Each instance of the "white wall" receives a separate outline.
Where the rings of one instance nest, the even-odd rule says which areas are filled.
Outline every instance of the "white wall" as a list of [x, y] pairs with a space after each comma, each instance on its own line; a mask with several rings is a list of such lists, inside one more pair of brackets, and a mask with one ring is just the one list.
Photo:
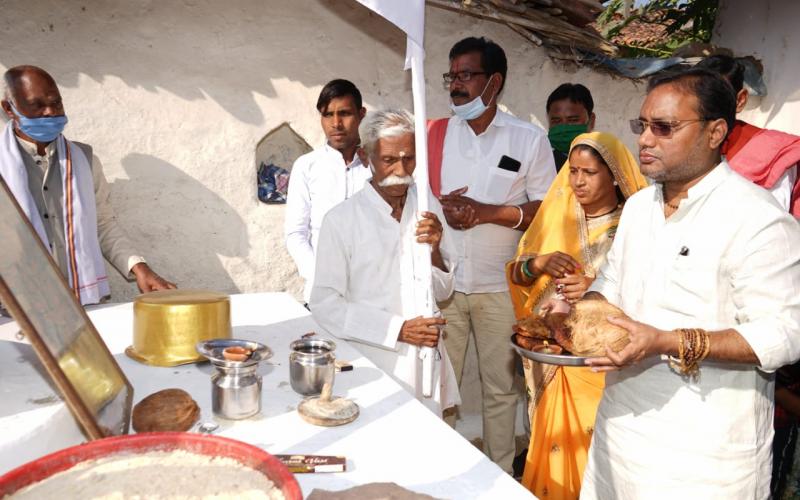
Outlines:
[[764, 77], [768, 90], [768, 95], [761, 98], [752, 96], [741, 118], [755, 125], [779, 130], [800, 135], [800, 56], [800, 29], [800, 2], [793, 0], [720, 0], [713, 42], [718, 45], [732, 49], [736, 56], [753, 56], [761, 60], [764, 66]]
[[[184, 287], [206, 287], [223, 291], [289, 290], [296, 294], [302, 288], [282, 241], [283, 207], [262, 205], [255, 197], [255, 145], [272, 128], [286, 121], [314, 147], [324, 140], [314, 105], [321, 86], [333, 77], [347, 77], [361, 87], [368, 109], [390, 105], [411, 106], [409, 78], [402, 71], [405, 42], [401, 32], [352, 0], [255, 0], [162, 2], [143, 0], [120, 2], [73, 2], [5, 0], [0, 21], [0, 71], [25, 62], [45, 67], [59, 82], [69, 119], [67, 137], [93, 144], [112, 186], [112, 201], [121, 223], [158, 272]], [[563, 81], [581, 81], [593, 90], [597, 102], [598, 126], [622, 134], [632, 146], [633, 139], [622, 120], [637, 115], [642, 93], [640, 86], [586, 70], [565, 75], [542, 53], [506, 27], [428, 7], [427, 50], [428, 108], [430, 116], [446, 116], [448, 99], [440, 84], [450, 46], [465, 35], [487, 35], [505, 47], [510, 61], [509, 81], [502, 100], [517, 117], [543, 123], [546, 94]], [[129, 300], [137, 291], [112, 271], [114, 300]]]

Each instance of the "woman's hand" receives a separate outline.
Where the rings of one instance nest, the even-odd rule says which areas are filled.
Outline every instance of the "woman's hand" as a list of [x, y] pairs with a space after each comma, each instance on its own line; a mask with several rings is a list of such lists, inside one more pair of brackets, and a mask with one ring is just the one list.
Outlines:
[[556, 292], [562, 294], [569, 303], [573, 304], [581, 299], [593, 281], [593, 278], [592, 278], [579, 273], [575, 274], [569, 274], [561, 278], [555, 280], [556, 286]]
[[547, 274], [555, 278], [562, 278], [569, 274], [574, 274], [581, 266], [576, 260], [567, 254], [558, 251], [548, 254], [540, 255], [535, 258], [529, 266], [537, 274]]
[[520, 254], [513, 263], [511, 274], [511, 279], [514, 284], [522, 286], [530, 286], [536, 278], [534, 277], [528, 277], [522, 270], [522, 266], [526, 264], [527, 261], [531, 260], [528, 270], [531, 271], [532, 261], [536, 256], [535, 254]]

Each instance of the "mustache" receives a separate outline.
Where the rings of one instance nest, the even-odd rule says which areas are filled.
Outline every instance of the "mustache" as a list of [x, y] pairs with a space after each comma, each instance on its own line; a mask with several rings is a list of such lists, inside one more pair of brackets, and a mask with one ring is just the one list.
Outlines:
[[413, 182], [413, 178], [409, 175], [404, 176], [391, 175], [379, 181], [378, 185], [381, 187], [385, 187], [403, 185], [409, 185]]
[[450, 93], [450, 97], [452, 98], [459, 97], [469, 97], [469, 94], [465, 92], [456, 90], [454, 90]]

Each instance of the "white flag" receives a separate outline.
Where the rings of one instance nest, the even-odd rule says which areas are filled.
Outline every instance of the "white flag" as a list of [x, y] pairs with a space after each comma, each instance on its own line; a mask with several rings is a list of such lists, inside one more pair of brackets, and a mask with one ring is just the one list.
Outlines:
[[[397, 26], [406, 33], [409, 42], [414, 42], [421, 50], [424, 45], [424, 17], [425, 7], [424, 0], [357, 0], [357, 1], [383, 17]], [[410, 68], [410, 50], [407, 49], [406, 60], [406, 69]]]
[[[360, 3], [369, 8], [397, 26], [407, 34], [407, 46], [405, 68], [412, 70], [412, 91], [415, 121], [415, 146], [416, 165], [414, 176], [418, 194], [418, 213], [430, 210], [428, 196], [429, 191], [425, 95], [424, 62], [424, 21], [425, 5], [424, 0], [356, 0]], [[429, 244], [416, 244], [414, 259], [415, 307], [419, 315], [429, 317], [433, 315], [434, 308], [432, 288], [432, 274]], [[431, 348], [424, 347], [419, 349], [419, 356], [423, 362], [423, 395], [430, 398], [433, 393], [435, 351]]]

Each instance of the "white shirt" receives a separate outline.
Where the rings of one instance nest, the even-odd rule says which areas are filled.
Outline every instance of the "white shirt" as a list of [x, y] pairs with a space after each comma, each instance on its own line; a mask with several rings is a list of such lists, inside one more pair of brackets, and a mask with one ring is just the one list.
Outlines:
[[[543, 199], [556, 174], [555, 164], [547, 136], [543, 129], [498, 110], [493, 121], [483, 133], [477, 136], [466, 121], [456, 116], [449, 118], [444, 144], [442, 168], [442, 195], [467, 185], [468, 189], [465, 195], [479, 202], [498, 205], [520, 205], [530, 201]], [[456, 275], [456, 290], [465, 293], [499, 292], [508, 290], [504, 267], [506, 262], [513, 259], [523, 232], [494, 224], [482, 224], [467, 230], [451, 230], [459, 257]], [[518, 173], [498, 168], [498, 164], [504, 155], [519, 161], [521, 165]]]
[[370, 169], [362, 164], [357, 154], [351, 163], [346, 165], [340, 152], [326, 144], [324, 146], [302, 156], [295, 161], [292, 169], [289, 183], [285, 215], [285, 234], [287, 250], [295, 262], [300, 276], [305, 280], [304, 300], [308, 301], [314, 276], [315, 251], [322, 221], [326, 213], [337, 204], [350, 197], [362, 188], [371, 175]]
[[632, 196], [627, 202], [606, 264], [590, 289], [601, 293], [635, 320], [666, 330], [695, 327], [712, 331], [733, 328], [746, 340], [760, 361], [760, 368], [708, 361], [701, 363], [699, 380], [690, 382], [671, 370], [663, 357], [650, 358], [636, 365], [607, 375], [604, 394], [599, 407], [581, 498], [768, 498], [770, 485], [774, 379], [771, 372], [800, 358], [800, 226], [768, 193], [732, 171], [724, 161], [693, 187], [670, 219], [664, 219], [662, 185], [651, 186]]
[[797, 165], [795, 165], [786, 170], [786, 171], [769, 191], [775, 198], [778, 202], [787, 212], [791, 212], [791, 197], [793, 188], [797, 178]]
[[[334, 336], [351, 341], [368, 358], [434, 411], [441, 414], [441, 409], [460, 403], [456, 380], [444, 347], [444, 342], [438, 343], [442, 361], [437, 365], [433, 399], [422, 397], [421, 365], [416, 347], [397, 340], [404, 321], [415, 317], [413, 296], [407, 295], [413, 286], [413, 265], [412, 246], [415, 239], [417, 198], [415, 186], [410, 187], [400, 222], [391, 216], [391, 207], [368, 182], [363, 190], [331, 210], [326, 216], [320, 232], [315, 277], [309, 306], [316, 322]], [[449, 228], [445, 228], [440, 248], [448, 273], [433, 266], [432, 285], [434, 298], [438, 301], [447, 300], [453, 293], [453, 251]], [[443, 221], [441, 206], [431, 195], [430, 209]]]

